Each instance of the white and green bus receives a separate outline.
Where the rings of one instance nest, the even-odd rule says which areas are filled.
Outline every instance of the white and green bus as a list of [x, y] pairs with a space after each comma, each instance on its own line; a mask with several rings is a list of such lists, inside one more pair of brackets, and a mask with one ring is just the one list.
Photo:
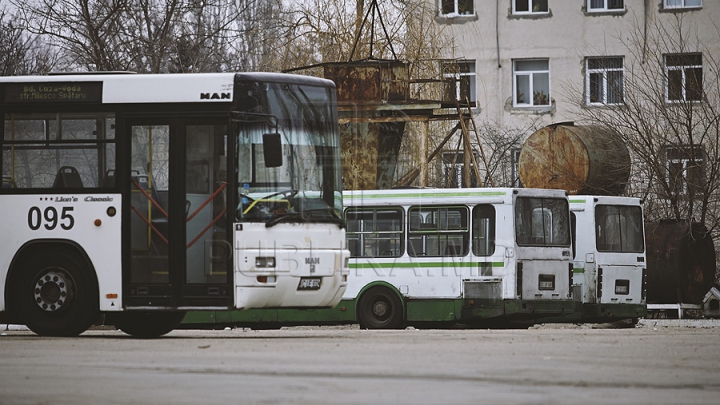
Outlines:
[[328, 80], [295, 75], [264, 73], [239, 73], [151, 75], [103, 74], [0, 77], [0, 161], [3, 179], [0, 197], [3, 231], [0, 235], [0, 323], [23, 323], [39, 335], [64, 336], [78, 335], [95, 323], [113, 324], [135, 337], [156, 337], [176, 328], [188, 310], [212, 311], [255, 308], [332, 308], [340, 301], [347, 284], [349, 252], [346, 248], [342, 204], [338, 125], [334, 83]]
[[483, 188], [479, 189], [400, 189], [344, 192], [344, 217], [347, 224], [347, 243], [351, 256], [347, 290], [338, 306], [330, 310], [256, 310], [244, 312], [190, 313], [184, 322], [188, 326], [230, 325], [256, 327], [276, 327], [284, 325], [357, 323], [363, 328], [378, 329], [402, 328], [406, 326], [499, 325], [516, 321], [526, 324], [540, 317], [565, 315], [574, 312], [576, 305], [570, 287], [573, 268], [571, 253], [570, 215], [567, 192], [558, 190]]
[[570, 204], [573, 226], [573, 252], [574, 262], [573, 285], [581, 299], [583, 309], [573, 314], [572, 321], [595, 322], [609, 322], [627, 319], [635, 320], [646, 316], [646, 269], [647, 265], [644, 238], [644, 220], [641, 200], [637, 198], [610, 196], [571, 196]]

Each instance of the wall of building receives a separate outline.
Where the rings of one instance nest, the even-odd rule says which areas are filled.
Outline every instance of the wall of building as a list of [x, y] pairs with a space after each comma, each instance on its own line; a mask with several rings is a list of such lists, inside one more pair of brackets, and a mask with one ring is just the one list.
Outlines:
[[[671, 23], [676, 18], [681, 18], [697, 27], [698, 40], [706, 46], [713, 47], [720, 56], [720, 38], [717, 27], [720, 23], [720, 2], [715, 0], [703, 0], [701, 8], [665, 9], [662, 0], [624, 0], [624, 10], [588, 11], [588, 0], [548, 0], [548, 13], [517, 14], [512, 11], [515, 0], [474, 0], [475, 14], [441, 16], [441, 0], [430, 0], [439, 12], [435, 23], [446, 25], [447, 32], [455, 39], [456, 47], [451, 56], [475, 61], [478, 105], [480, 109], [476, 119], [515, 128], [540, 127], [553, 123], [576, 120], [577, 101], [584, 96], [585, 76], [585, 57], [624, 56], [626, 64], [634, 63], [625, 43], [633, 34], [642, 32], [646, 24], [656, 21]], [[534, 58], [548, 59], [549, 66], [551, 105], [544, 107], [513, 107], [513, 61]]]

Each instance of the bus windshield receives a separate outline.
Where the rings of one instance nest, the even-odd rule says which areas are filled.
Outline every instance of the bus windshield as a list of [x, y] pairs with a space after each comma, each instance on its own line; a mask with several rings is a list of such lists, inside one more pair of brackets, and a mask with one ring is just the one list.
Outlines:
[[236, 219], [241, 221], [265, 222], [268, 227], [281, 222], [326, 222], [342, 224], [341, 214], [342, 208], [340, 160], [333, 88], [283, 83], [267, 83], [249, 82], [239, 84], [236, 94], [241, 111], [236, 114], [237, 130], [237, 156], [236, 169], [238, 178]]
[[642, 253], [644, 249], [643, 224], [642, 209], [638, 206], [626, 206], [598, 205], [595, 212], [596, 232], [596, 240], [597, 250], [603, 252], [623, 252]]
[[518, 246], [555, 246], [570, 247], [570, 240], [569, 207], [566, 200], [554, 198], [540, 198], [518, 197], [515, 209], [515, 226]]

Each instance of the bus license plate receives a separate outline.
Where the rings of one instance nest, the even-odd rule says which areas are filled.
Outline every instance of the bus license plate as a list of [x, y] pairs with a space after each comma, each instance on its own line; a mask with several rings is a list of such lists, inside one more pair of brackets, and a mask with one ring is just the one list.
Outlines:
[[302, 277], [297, 288], [298, 291], [305, 290], [319, 290], [321, 286], [321, 278], [317, 277]]

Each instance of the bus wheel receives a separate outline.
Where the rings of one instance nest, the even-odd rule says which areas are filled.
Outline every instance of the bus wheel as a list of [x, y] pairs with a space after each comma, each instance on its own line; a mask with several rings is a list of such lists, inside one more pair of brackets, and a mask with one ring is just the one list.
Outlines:
[[11, 306], [30, 330], [42, 336], [77, 336], [89, 328], [98, 317], [97, 292], [96, 284], [86, 263], [74, 256], [56, 252], [48, 252], [43, 254], [35, 254], [23, 263], [12, 283], [10, 291], [12, 291]]
[[399, 329], [403, 327], [403, 304], [400, 298], [392, 291], [385, 287], [378, 286], [371, 288], [361, 296], [358, 306], [358, 319], [361, 328], [368, 329]]
[[168, 333], [179, 326], [186, 313], [185, 311], [177, 312], [136, 312], [130, 311], [115, 314], [115, 319], [114, 326], [124, 332], [134, 337], [146, 339], [159, 337]]

